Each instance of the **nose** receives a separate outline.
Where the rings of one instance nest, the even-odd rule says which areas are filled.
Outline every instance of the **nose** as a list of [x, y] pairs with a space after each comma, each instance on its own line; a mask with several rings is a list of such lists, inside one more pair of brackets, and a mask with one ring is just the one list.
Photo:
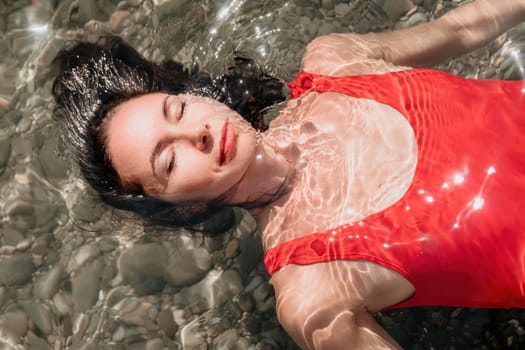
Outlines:
[[170, 134], [174, 141], [182, 142], [191, 145], [200, 151], [204, 152], [208, 150], [212, 142], [212, 138], [211, 134], [209, 130], [209, 126], [207, 125], [195, 125], [179, 126], [175, 128], [171, 128]]
[[195, 133], [192, 141], [196, 148], [200, 150], [201, 151], [206, 151], [211, 141], [211, 135], [210, 133], [207, 125], [204, 126], [199, 128], [198, 129], [196, 133]]
[[167, 129], [173, 139], [184, 140], [189, 142], [200, 151], [206, 151], [211, 143], [210, 127], [208, 124], [198, 125], [192, 120], [187, 118], [189, 117], [182, 118], [182, 103], [177, 95], [171, 95], [166, 98], [165, 117]]

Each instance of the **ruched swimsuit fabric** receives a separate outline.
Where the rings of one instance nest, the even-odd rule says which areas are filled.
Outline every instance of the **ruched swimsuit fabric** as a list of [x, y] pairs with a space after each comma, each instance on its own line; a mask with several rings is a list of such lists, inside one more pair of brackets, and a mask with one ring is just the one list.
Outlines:
[[412, 128], [418, 147], [417, 165], [412, 183], [401, 199], [387, 209], [369, 216], [362, 220], [295, 239], [276, 246], [265, 253], [265, 264], [270, 274], [288, 264], [309, 264], [341, 260], [366, 260], [397, 271], [415, 286], [415, 294], [406, 301], [390, 308], [426, 305], [477, 307], [525, 307], [525, 81], [497, 81], [464, 79], [447, 73], [428, 69], [412, 69], [385, 74], [336, 77], [299, 73], [295, 82], [289, 83], [293, 99], [311, 92], [339, 92], [353, 97], [369, 99], [391, 106], [404, 115]]

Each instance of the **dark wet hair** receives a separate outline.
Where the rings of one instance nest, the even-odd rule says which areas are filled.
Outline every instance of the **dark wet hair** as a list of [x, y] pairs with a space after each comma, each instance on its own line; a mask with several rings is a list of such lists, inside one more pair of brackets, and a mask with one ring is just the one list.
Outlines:
[[[52, 91], [56, 102], [55, 116], [65, 119], [68, 130], [68, 138], [71, 142], [83, 176], [104, 202], [116, 208], [136, 212], [156, 226], [189, 226], [204, 221], [224, 207], [219, 199], [206, 203], [172, 203], [146, 195], [140, 186], [123, 186], [119, 177], [108, 156], [105, 144], [105, 121], [116, 106], [134, 97], [151, 92], [164, 92], [172, 94], [188, 93], [212, 98], [225, 104], [240, 114], [256, 128], [264, 130], [263, 109], [284, 100], [283, 83], [263, 72], [252, 60], [238, 57], [225, 75], [215, 78], [197, 70], [188, 71], [179, 63], [172, 61], [156, 64], [147, 60], [118, 37], [105, 36], [96, 43], [76, 43], [73, 47], [62, 50], [55, 61], [60, 71], [54, 82]], [[265, 204], [274, 200], [283, 192], [280, 188], [277, 193], [266, 196]], [[244, 207], [253, 207], [263, 203], [245, 203]]]

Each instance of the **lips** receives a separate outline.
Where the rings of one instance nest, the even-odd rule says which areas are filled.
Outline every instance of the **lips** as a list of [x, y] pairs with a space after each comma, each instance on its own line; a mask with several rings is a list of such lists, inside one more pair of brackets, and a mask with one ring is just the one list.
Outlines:
[[219, 155], [219, 162], [221, 166], [226, 162], [232, 159], [235, 140], [235, 135], [231, 126], [227, 121], [221, 129], [221, 135]]

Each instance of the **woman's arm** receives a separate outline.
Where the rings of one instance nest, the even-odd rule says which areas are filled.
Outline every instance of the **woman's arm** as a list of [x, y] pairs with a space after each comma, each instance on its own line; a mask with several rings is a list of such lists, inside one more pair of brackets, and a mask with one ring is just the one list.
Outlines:
[[525, 21], [525, 0], [476, 0], [451, 11], [436, 20], [406, 29], [383, 33], [355, 34], [332, 34], [314, 39], [308, 46], [302, 61], [302, 70], [314, 73], [325, 74], [352, 74], [369, 73], [373, 65], [370, 61], [385, 61], [393, 64], [417, 67], [434, 65], [448, 58], [456, 57], [483, 46], [489, 43], [500, 35], [521, 22]]
[[271, 281], [275, 289], [277, 315], [281, 324], [292, 338], [305, 350], [342, 350], [351, 349], [360, 350], [373, 349], [389, 350], [401, 348], [396, 342], [375, 320], [369, 311], [376, 311], [410, 298], [414, 291], [411, 284], [395, 272], [373, 263], [362, 261], [339, 260], [326, 263], [306, 265], [288, 265], [274, 274]]
[[279, 320], [287, 332], [302, 349], [307, 350], [345, 350], [349, 349], [362, 350], [370, 349], [381, 350], [400, 350], [401, 348], [374, 319], [368, 312], [354, 313], [349, 310], [340, 309], [336, 311], [335, 309], [329, 309], [324, 305], [318, 305], [317, 312], [306, 316], [301, 309], [286, 307], [277, 309]]
[[369, 40], [380, 42], [383, 50], [383, 58], [387, 61], [400, 65], [421, 66], [427, 66], [437, 64], [448, 58], [459, 56], [486, 45], [508, 30], [525, 20], [525, 0], [476, 0], [449, 12], [437, 20], [414, 27], [389, 33], [370, 34]]

